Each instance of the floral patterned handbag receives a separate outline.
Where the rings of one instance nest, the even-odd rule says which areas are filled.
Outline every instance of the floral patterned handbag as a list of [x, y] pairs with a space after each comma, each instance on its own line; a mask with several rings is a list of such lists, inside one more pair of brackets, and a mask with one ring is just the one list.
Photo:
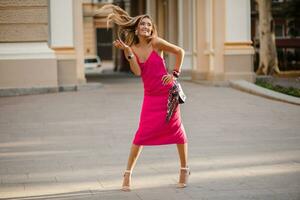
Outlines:
[[186, 95], [184, 93], [180, 84], [176, 79], [173, 86], [169, 91], [169, 94], [168, 98], [167, 109], [166, 121], [168, 122], [172, 116], [174, 111], [178, 105], [178, 104], [182, 104], [185, 103], [186, 99]]

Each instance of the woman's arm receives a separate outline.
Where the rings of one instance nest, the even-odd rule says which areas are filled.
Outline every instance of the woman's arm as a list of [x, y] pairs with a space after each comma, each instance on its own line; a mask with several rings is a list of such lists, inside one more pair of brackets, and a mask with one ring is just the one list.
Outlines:
[[[128, 61], [129, 62], [131, 71], [137, 76], [140, 76], [141, 74], [141, 70], [137, 61], [136, 56], [135, 57], [130, 47], [120, 40], [117, 40], [113, 42], [114, 46], [123, 50], [124, 50], [124, 52], [125, 56]], [[132, 58], [129, 58], [130, 57]]]
[[[133, 53], [130, 47], [128, 45], [124, 50], [124, 52], [125, 56], [128, 61], [129, 62], [131, 71], [137, 76], [140, 76], [141, 74], [141, 70], [137, 61], [136, 57]], [[129, 54], [131, 57], [131, 59], [128, 59]]]
[[153, 41], [153, 46], [158, 49], [163, 51], [175, 54], [176, 58], [176, 60], [174, 68], [177, 72], [180, 72], [181, 70], [181, 65], [182, 65], [185, 52], [183, 49], [162, 39], [163, 38], [156, 37]]
[[185, 53], [183, 49], [162, 39], [163, 38], [156, 37], [158, 38], [153, 39], [152, 43], [154, 48], [167, 52], [175, 54], [176, 58], [176, 60], [175, 65], [173, 70], [177, 72], [178, 72], [175, 78], [174, 75], [168, 74], [163, 76], [162, 79], [162, 83], [164, 84], [168, 84], [174, 81], [178, 76], [181, 70], [181, 66], [183, 62], [184, 54]]

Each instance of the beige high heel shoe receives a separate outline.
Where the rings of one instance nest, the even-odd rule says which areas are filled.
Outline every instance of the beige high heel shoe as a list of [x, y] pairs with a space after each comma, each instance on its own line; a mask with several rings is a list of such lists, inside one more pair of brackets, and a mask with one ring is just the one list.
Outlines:
[[132, 171], [130, 170], [125, 170], [123, 177], [125, 178], [126, 174], [130, 175], [129, 176], [129, 184], [128, 185], [124, 185], [124, 179], [123, 182], [122, 189], [120, 190], [125, 191], [131, 191], [130, 184]]
[[[182, 168], [184, 167], [180, 168], [180, 175], [181, 177], [181, 173], [186, 173], [185, 174], [184, 182], [181, 183], [180, 181], [177, 185], [177, 188], [183, 188], [187, 187], [187, 185], [188, 179], [191, 173], [190, 169], [191, 168], [187, 167]], [[184, 169], [184, 172], [183, 171]]]

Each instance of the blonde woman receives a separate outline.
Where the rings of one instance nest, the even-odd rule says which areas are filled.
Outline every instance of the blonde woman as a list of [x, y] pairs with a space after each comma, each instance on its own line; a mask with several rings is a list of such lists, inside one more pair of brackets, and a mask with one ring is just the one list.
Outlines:
[[[132, 171], [141, 152], [143, 146], [177, 144], [177, 147], [180, 160], [180, 168], [179, 179], [177, 187], [182, 188], [187, 186], [187, 182], [190, 171], [187, 162], [187, 139], [184, 127], [181, 121], [180, 110], [179, 106], [176, 107], [169, 121], [166, 121], [167, 108], [169, 92], [175, 81], [179, 76], [184, 55], [183, 49], [158, 37], [156, 27], [149, 15], [141, 15], [134, 17], [130, 17], [127, 12], [117, 6], [111, 5], [107, 5], [98, 10], [99, 13], [110, 10], [112, 12], [107, 16], [108, 22], [112, 22], [119, 26], [119, 32], [122, 32], [125, 37], [124, 41], [118, 39], [113, 42], [115, 47], [124, 50], [124, 54], [130, 65], [131, 71], [137, 76], [141, 76], [144, 84], [144, 95], [142, 108], [140, 116], [140, 120], [138, 129], [133, 140], [127, 165], [124, 175], [122, 187], [122, 191], [130, 191]], [[169, 74], [165, 65], [165, 62], [162, 56], [163, 52], [174, 54], [176, 57], [176, 62], [172, 74]]]

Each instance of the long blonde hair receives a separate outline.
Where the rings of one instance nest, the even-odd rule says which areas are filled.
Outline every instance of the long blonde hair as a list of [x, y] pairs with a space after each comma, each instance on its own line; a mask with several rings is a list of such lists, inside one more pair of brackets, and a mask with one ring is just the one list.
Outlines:
[[109, 23], [113, 22], [114, 23], [119, 26], [118, 32], [118, 36], [122, 35], [123, 36], [125, 40], [124, 41], [128, 46], [139, 43], [139, 39], [135, 33], [136, 29], [143, 18], [147, 18], [151, 20], [152, 26], [152, 28], [151, 35], [147, 38], [149, 43], [150, 42], [152, 38], [157, 36], [157, 31], [156, 26], [153, 22], [152, 18], [148, 15], [139, 15], [135, 17], [131, 17], [127, 12], [118, 6], [110, 4], [106, 5], [105, 5], [99, 9], [95, 12], [95, 16], [106, 11], [112, 10], [110, 14], [107, 17], [107, 27], [109, 27]]

